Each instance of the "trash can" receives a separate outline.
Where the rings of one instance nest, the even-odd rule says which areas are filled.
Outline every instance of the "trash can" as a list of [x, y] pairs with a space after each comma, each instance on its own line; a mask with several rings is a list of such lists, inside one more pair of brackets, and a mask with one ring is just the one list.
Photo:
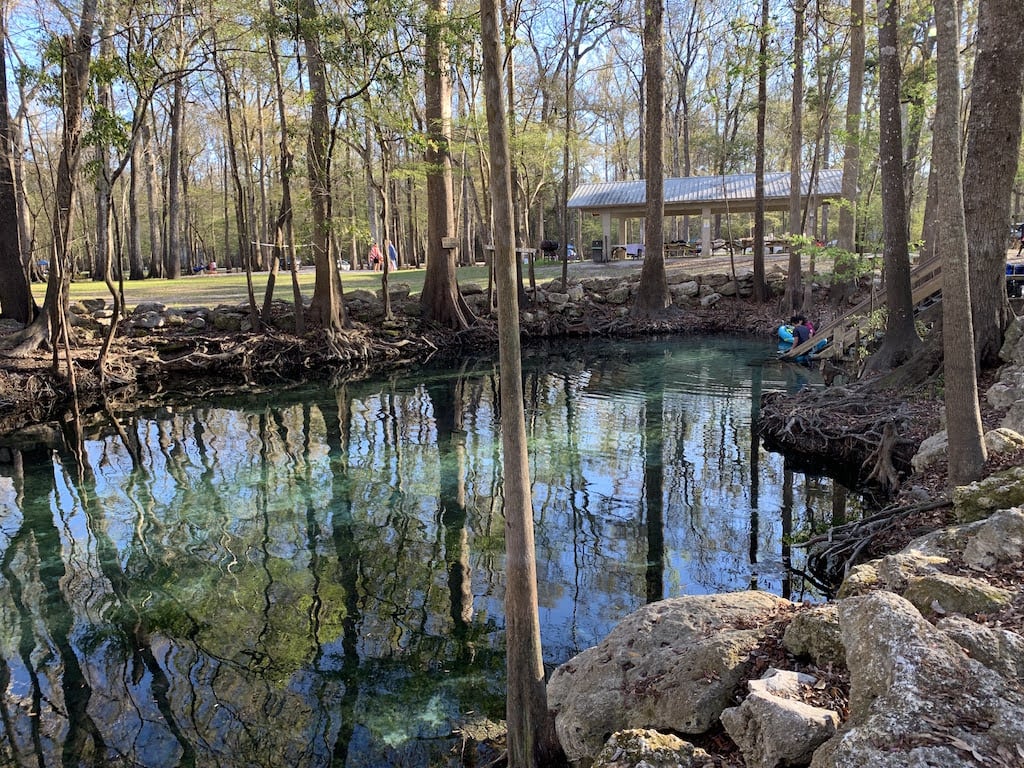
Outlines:
[[591, 255], [593, 261], [598, 263], [606, 261], [605, 257], [603, 240], [592, 240]]

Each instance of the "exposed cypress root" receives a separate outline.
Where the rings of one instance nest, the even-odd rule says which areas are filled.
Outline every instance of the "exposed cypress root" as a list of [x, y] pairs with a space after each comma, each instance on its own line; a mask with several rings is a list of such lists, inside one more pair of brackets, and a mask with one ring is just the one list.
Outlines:
[[834, 387], [823, 390], [806, 391], [793, 396], [778, 392], [766, 393], [762, 398], [758, 429], [767, 446], [794, 458], [821, 463], [833, 470], [847, 485], [870, 493], [881, 499], [890, 499], [899, 488], [901, 478], [910, 472], [910, 461], [919, 446], [919, 440], [913, 436], [912, 424], [918, 417], [904, 400], [858, 389]]
[[[853, 566], [876, 555], [872, 547], [877, 543], [889, 540], [897, 531], [902, 532], [909, 520], [929, 511], [952, 507], [950, 499], [942, 499], [910, 505], [888, 507], [868, 517], [831, 528], [824, 534], [813, 537], [799, 546], [807, 549], [807, 570], [818, 584], [828, 592], [834, 593]], [[922, 535], [930, 530], [929, 526], [921, 530]]]

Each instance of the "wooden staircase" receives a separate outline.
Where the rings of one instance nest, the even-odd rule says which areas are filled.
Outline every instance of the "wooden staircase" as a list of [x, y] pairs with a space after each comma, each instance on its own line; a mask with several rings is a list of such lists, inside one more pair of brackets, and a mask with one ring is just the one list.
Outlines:
[[[815, 356], [830, 355], [836, 357], [842, 356], [848, 347], [857, 343], [870, 319], [871, 312], [886, 305], [885, 295], [879, 296], [873, 294], [853, 307], [845, 313], [817, 328], [814, 336], [807, 341], [791, 348], [780, 355], [781, 359], [794, 359], [811, 352], [823, 339], [827, 339], [827, 346]], [[933, 297], [940, 296], [942, 288], [941, 259], [931, 259], [915, 267], [911, 272], [912, 305], [917, 308]]]

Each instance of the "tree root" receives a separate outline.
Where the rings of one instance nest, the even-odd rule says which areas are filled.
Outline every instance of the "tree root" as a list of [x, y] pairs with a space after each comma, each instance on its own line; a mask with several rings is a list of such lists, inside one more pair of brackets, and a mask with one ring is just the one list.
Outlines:
[[[923, 503], [887, 508], [862, 519], [831, 528], [824, 534], [816, 536], [797, 546], [807, 549], [807, 571], [826, 592], [834, 594], [853, 566], [873, 556], [872, 546], [900, 534], [905, 538], [907, 521], [922, 513], [953, 506], [951, 500], [943, 498]], [[921, 533], [931, 529], [926, 527]]]
[[791, 397], [779, 392], [766, 393], [762, 398], [758, 429], [767, 447], [808, 463], [817, 464], [834, 471], [848, 486], [870, 491], [884, 498], [890, 498], [898, 490], [901, 476], [910, 472], [910, 460], [918, 448], [919, 440], [913, 437], [911, 427], [916, 417], [901, 399], [852, 389], [834, 387], [824, 390], [803, 392]]

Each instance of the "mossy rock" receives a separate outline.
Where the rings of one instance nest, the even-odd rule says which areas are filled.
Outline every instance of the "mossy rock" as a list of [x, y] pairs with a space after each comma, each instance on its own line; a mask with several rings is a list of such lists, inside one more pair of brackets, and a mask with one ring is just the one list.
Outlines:
[[990, 476], [972, 484], [955, 488], [953, 492], [954, 514], [958, 523], [967, 523], [985, 519], [997, 511], [1024, 505], [1024, 467], [1016, 467]]

